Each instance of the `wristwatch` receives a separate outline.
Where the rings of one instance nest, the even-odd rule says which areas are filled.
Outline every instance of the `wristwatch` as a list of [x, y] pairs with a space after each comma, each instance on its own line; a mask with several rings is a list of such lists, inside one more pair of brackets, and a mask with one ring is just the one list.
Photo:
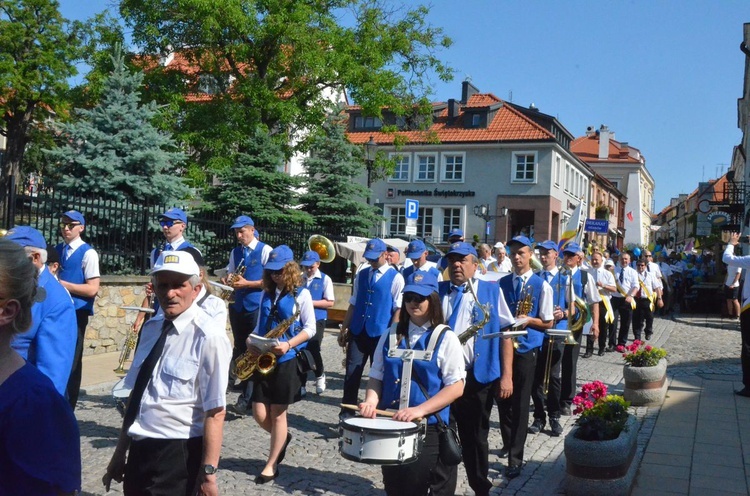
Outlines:
[[208, 475], [212, 475], [217, 473], [219, 469], [215, 466], [208, 464], [201, 466], [201, 470], [203, 474]]

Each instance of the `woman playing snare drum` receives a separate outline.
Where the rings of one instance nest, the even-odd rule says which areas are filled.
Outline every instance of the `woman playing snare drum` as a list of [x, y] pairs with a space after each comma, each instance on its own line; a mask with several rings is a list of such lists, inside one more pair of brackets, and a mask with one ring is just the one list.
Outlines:
[[[439, 415], [445, 424], [449, 424], [449, 405], [462, 395], [466, 373], [460, 342], [455, 333], [447, 329], [438, 340], [431, 360], [413, 360], [409, 405], [399, 405], [403, 361], [398, 357], [388, 358], [389, 333], [385, 333], [381, 338], [371, 367], [365, 401], [359, 405], [361, 416], [375, 418], [375, 409], [398, 409], [393, 418], [398, 421], [412, 421], [422, 418], [427, 420], [427, 432], [422, 450], [416, 462], [382, 467], [385, 488], [387, 495], [426, 495], [431, 488], [433, 494], [454, 495], [458, 468], [438, 463], [439, 449], [437, 423], [435, 415]], [[403, 293], [403, 311], [396, 326], [398, 349], [425, 350], [432, 334], [444, 320], [438, 294], [438, 283], [435, 275], [417, 270], [407, 280]], [[448, 480], [447, 484], [437, 487], [432, 486], [433, 480]], [[418, 383], [426, 389], [430, 399], [426, 399]], [[436, 470], [449, 471], [435, 479]]]

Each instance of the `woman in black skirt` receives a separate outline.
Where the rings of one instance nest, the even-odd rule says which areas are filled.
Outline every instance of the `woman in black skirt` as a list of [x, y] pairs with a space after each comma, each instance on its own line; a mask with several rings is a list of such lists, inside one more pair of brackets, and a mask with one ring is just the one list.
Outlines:
[[[303, 286], [300, 267], [293, 259], [293, 253], [288, 246], [282, 245], [271, 251], [263, 272], [263, 292], [258, 322], [253, 334], [263, 336], [278, 328], [282, 323], [289, 325], [278, 339], [279, 343], [268, 350], [276, 356], [276, 367], [266, 376], [256, 371], [251, 378], [254, 382], [252, 397], [254, 417], [259, 426], [271, 434], [269, 455], [265, 466], [255, 480], [256, 484], [264, 484], [279, 476], [278, 466], [283, 460], [292, 437], [288, 432], [287, 419], [287, 407], [301, 399], [300, 391], [307, 375], [299, 370], [296, 353], [307, 345], [307, 341], [316, 334], [315, 316], [311, 295]], [[254, 347], [249, 337], [247, 343], [249, 348]]]
[[[432, 272], [416, 271], [407, 278], [403, 293], [403, 302], [399, 322], [382, 336], [377, 347], [370, 372], [365, 401], [359, 404], [361, 416], [375, 418], [375, 409], [396, 409], [393, 420], [409, 422], [423, 417], [427, 422], [426, 436], [422, 450], [417, 460], [411, 463], [399, 465], [383, 465], [382, 470], [385, 489], [388, 496], [401, 495], [405, 496], [434, 495], [454, 495], [456, 486], [457, 467], [438, 463], [439, 451], [438, 414], [445, 425], [450, 423], [449, 405], [462, 395], [466, 375], [462, 347], [456, 334], [446, 326], [440, 326], [443, 322], [443, 314], [438, 293], [438, 280]], [[389, 335], [394, 331], [396, 347], [402, 349], [425, 350], [434, 332], [442, 332], [434, 348], [435, 352], [430, 360], [413, 360], [412, 365], [412, 380], [408, 405], [399, 405], [402, 369], [403, 363], [400, 357], [388, 357]], [[426, 398], [418, 384], [426, 390], [430, 398]]]

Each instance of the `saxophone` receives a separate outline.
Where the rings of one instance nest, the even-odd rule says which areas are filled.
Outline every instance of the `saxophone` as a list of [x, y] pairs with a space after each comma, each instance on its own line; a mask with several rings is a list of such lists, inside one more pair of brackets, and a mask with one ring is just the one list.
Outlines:
[[[232, 287], [235, 282], [241, 277], [243, 277], [246, 269], [244, 258], [242, 258], [236, 267], [234, 272], [227, 275], [226, 282], [226, 286]], [[235, 302], [232, 298], [234, 291], [229, 289], [221, 290], [220, 298], [230, 303]]]
[[481, 321], [474, 323], [470, 326], [458, 336], [460, 343], [464, 344], [477, 334], [490, 320], [490, 311], [491, 305], [488, 303], [483, 305], [479, 303], [477, 296], [472, 286], [471, 281], [467, 281], [467, 289], [471, 294], [475, 303], [475, 308], [477, 308], [483, 313], [483, 317]]
[[[247, 380], [256, 370], [263, 375], [267, 375], [274, 370], [277, 362], [276, 355], [269, 351], [262, 353], [249, 349], [235, 360], [233, 366], [235, 376], [242, 381]], [[300, 307], [296, 299], [296, 290], [293, 294], [296, 310], [292, 316], [284, 320], [264, 335], [265, 338], [274, 339], [281, 337], [292, 325], [298, 318], [300, 314]]]

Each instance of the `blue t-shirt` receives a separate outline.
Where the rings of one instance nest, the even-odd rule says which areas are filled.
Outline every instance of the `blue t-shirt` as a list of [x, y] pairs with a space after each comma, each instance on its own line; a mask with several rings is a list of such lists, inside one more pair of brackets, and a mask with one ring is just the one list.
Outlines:
[[77, 422], [69, 405], [55, 389], [50, 379], [27, 362], [0, 386], [0, 496], [33, 495], [55, 495], [59, 492], [72, 492], [81, 488], [81, 469], [80, 438]]

